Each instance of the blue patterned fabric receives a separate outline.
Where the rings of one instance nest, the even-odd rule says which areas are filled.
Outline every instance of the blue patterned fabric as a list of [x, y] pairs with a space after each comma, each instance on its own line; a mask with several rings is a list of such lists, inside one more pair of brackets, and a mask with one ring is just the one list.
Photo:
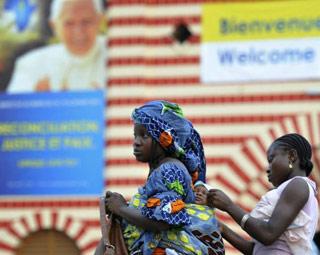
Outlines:
[[[191, 174], [197, 170], [199, 175], [198, 179], [205, 182], [206, 170], [206, 165], [203, 147], [199, 134], [193, 127], [192, 123], [184, 117], [181, 108], [176, 104], [165, 101], [151, 101], [140, 107], [135, 109], [132, 114], [132, 118], [135, 123], [144, 125], [147, 129], [148, 133], [158, 142], [159, 142], [168, 153], [182, 161], [186, 166], [190, 174]], [[161, 141], [165, 134], [173, 140], [165, 145]]]
[[[178, 254], [189, 255], [193, 255], [224, 254], [224, 248], [217, 221], [211, 208], [204, 206], [192, 204], [194, 200], [194, 193], [191, 187], [191, 178], [187, 170], [183, 164], [177, 160], [163, 164], [151, 173], [145, 185], [139, 189], [139, 193], [134, 196], [131, 201], [129, 206], [139, 209], [143, 215], [151, 219], [164, 221], [173, 226], [170, 230], [159, 233], [148, 232], [138, 228], [136, 226], [123, 222], [123, 232], [130, 254], [134, 251], [141, 250], [144, 255], [151, 255], [153, 251], [156, 247], [174, 249]], [[185, 208], [175, 213], [170, 213], [170, 203], [180, 199], [187, 203]], [[156, 207], [148, 207], [147, 204], [149, 198], [159, 198], [160, 202]]]
[[160, 205], [155, 207], [142, 207], [141, 211], [143, 215], [151, 219], [164, 221], [172, 225], [186, 225], [190, 224], [190, 220], [184, 209], [175, 213], [170, 212], [171, 209], [170, 204], [178, 200], [182, 200], [186, 203], [192, 203], [195, 199], [191, 184], [192, 180], [186, 168], [179, 162], [166, 162], [152, 172], [147, 181], [145, 186], [140, 189], [139, 193], [144, 194], [146, 198], [155, 198], [160, 200]]

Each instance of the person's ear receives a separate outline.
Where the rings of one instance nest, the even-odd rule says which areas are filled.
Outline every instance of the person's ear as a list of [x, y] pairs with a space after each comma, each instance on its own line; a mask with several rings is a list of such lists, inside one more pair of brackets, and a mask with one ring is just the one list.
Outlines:
[[296, 150], [294, 149], [290, 149], [288, 152], [288, 157], [290, 162], [294, 163], [298, 158], [298, 155]]
[[106, 23], [107, 23], [105, 18], [103, 14], [97, 13], [95, 19], [95, 26], [96, 34], [98, 35], [100, 33], [105, 33], [106, 29]]
[[102, 22], [106, 22], [106, 18], [105, 17], [103, 14], [104, 13], [98, 13], [96, 17], [97, 23], [99, 28], [102, 24]]
[[53, 34], [57, 33], [56, 32], [56, 25], [54, 21], [50, 20], [49, 22], [49, 26], [51, 29]]

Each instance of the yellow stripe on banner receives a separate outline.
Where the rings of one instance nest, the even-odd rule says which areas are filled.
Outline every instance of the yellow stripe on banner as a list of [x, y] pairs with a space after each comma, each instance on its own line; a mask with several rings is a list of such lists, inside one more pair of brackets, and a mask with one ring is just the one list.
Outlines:
[[249, 40], [296, 38], [316, 37], [320, 35], [320, 0], [308, 0], [290, 1], [285, 1], [252, 2], [248, 3], [209, 3], [203, 5], [202, 14], [202, 42], [232, 41]]

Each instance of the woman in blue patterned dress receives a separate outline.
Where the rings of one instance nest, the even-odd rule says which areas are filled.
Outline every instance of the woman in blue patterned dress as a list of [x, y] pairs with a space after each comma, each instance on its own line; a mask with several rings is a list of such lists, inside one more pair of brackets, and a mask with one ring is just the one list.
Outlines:
[[138, 161], [148, 163], [150, 171], [145, 185], [141, 187], [128, 205], [122, 195], [110, 191], [106, 191], [106, 209], [110, 212], [119, 216], [123, 219], [122, 224], [124, 237], [130, 254], [156, 255], [167, 254], [199, 255], [224, 254], [224, 247], [213, 209], [206, 206], [193, 204], [195, 200], [193, 188], [193, 183], [198, 180], [205, 181], [205, 174], [206, 166], [202, 143], [199, 135], [190, 121], [183, 117], [181, 108], [176, 104], [164, 101], [151, 101], [133, 111], [132, 117], [134, 124], [134, 134], [133, 153]]

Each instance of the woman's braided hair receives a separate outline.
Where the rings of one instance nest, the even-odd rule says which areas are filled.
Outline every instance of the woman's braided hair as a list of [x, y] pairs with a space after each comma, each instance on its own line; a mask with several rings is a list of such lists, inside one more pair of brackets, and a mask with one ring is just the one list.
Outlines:
[[296, 133], [291, 133], [282, 136], [278, 138], [273, 142], [276, 143], [288, 150], [292, 149], [296, 150], [296, 151], [298, 155], [300, 164], [300, 168], [306, 171], [306, 175], [309, 176], [313, 168], [313, 163], [311, 162], [312, 152], [312, 148], [309, 142], [302, 136]]

